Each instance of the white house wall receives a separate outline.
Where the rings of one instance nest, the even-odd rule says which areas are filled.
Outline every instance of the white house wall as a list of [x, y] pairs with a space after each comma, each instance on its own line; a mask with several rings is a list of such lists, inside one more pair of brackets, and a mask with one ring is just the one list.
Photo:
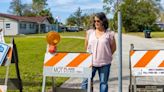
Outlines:
[[[0, 29], [3, 29], [4, 35], [14, 35], [18, 34], [18, 22], [14, 20], [8, 18], [0, 17]], [[9, 24], [10, 25], [9, 28], [6, 28], [6, 24]]]

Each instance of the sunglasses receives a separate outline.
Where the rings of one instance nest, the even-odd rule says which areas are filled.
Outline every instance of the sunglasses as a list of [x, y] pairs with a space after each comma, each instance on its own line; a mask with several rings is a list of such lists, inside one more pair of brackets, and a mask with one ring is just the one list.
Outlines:
[[100, 23], [100, 20], [94, 20], [94, 22]]

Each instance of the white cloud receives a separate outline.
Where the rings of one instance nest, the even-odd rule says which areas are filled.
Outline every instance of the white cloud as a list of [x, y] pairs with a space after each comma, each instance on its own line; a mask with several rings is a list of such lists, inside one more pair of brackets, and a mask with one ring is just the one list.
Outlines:
[[92, 9], [99, 9], [97, 10], [102, 9], [102, 5], [104, 5], [100, 2], [94, 2], [94, 3], [88, 0], [49, 0], [49, 3], [48, 1], [49, 6], [51, 9], [51, 10], [55, 11], [66, 12], [70, 11], [68, 12], [74, 12], [79, 6], [82, 10], [85, 9], [83, 10]]
[[21, 0], [21, 2], [27, 4], [31, 4], [32, 2], [32, 0]]

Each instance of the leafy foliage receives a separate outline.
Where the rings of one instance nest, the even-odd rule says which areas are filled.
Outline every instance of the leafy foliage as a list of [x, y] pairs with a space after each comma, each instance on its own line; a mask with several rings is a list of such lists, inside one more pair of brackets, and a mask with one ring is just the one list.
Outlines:
[[70, 18], [67, 18], [67, 23], [65, 24], [72, 26], [76, 25], [76, 21], [74, 20], [78, 19], [72, 14], [68, 17]]
[[89, 22], [91, 22], [91, 18], [92, 18], [91, 14], [85, 14], [87, 13], [83, 14], [82, 15], [82, 11], [79, 7], [77, 10], [78, 11], [76, 11], [67, 18], [67, 20], [66, 24], [72, 26], [76, 26], [81, 27], [81, 26], [85, 28], [86, 29], [90, 28], [91, 23]]
[[50, 13], [50, 9], [44, 9], [46, 10], [42, 10], [39, 14], [41, 16], [47, 16], [50, 22], [50, 23], [54, 23], [54, 19], [51, 12]]
[[79, 28], [81, 26], [81, 22], [82, 14], [82, 9], [81, 11], [80, 6], [74, 13], [70, 15], [70, 16], [67, 20], [67, 25], [75, 26], [76, 24]]
[[45, 8], [47, 4], [46, 1], [48, 0], [33, 0], [32, 7], [33, 11], [37, 14], [39, 15], [40, 12], [45, 9]]
[[[152, 2], [152, 0], [148, 1], [150, 0], [124, 0], [124, 2], [120, 3], [119, 1], [121, 0], [118, 0], [118, 2], [114, 2], [113, 0], [103, 0], [104, 6], [104, 10], [106, 10], [108, 14], [111, 9], [111, 6], [108, 6], [113, 4], [114, 6], [115, 12], [114, 16], [114, 20], [112, 21], [110, 22], [112, 22], [110, 26], [112, 26], [112, 29], [116, 29], [117, 27], [117, 10], [121, 10], [122, 14], [122, 19], [123, 27], [124, 27], [126, 32], [134, 32], [143, 31], [145, 29], [151, 29], [157, 18], [159, 12], [158, 8], [154, 2]], [[115, 7], [118, 6], [117, 8]]]
[[103, 0], [103, 8], [105, 12], [105, 13], [109, 14], [107, 13], [112, 13], [116, 7], [117, 4], [115, 0]]
[[50, 22], [53, 23], [54, 23], [54, 19], [51, 12], [50, 13], [50, 8], [46, 9], [46, 7], [48, 4], [47, 5], [47, 0], [31, 0], [33, 1], [32, 4], [21, 4], [21, 0], [12, 0], [12, 2], [10, 4], [10, 9], [11, 9], [13, 14], [15, 14], [19, 16], [31, 16], [29, 17], [36, 16], [47, 16]]
[[[155, 22], [157, 18], [158, 13], [158, 9], [152, 4], [152, 2], [144, 0], [139, 1], [131, 0], [125, 0], [125, 2], [124, 3], [120, 5], [120, 9], [122, 12], [122, 17], [123, 25], [125, 28], [126, 32], [134, 32], [143, 31], [145, 29], [150, 29], [153, 25]], [[116, 21], [117, 17], [117, 13], [116, 11], [114, 18]]]
[[10, 8], [9, 12], [10, 12], [16, 15], [21, 16], [22, 16], [22, 7], [21, 0], [12, 0], [10, 3]]
[[36, 16], [36, 15], [32, 9], [32, 4], [23, 4], [22, 7], [22, 15], [25, 16], [30, 16], [31, 17]]

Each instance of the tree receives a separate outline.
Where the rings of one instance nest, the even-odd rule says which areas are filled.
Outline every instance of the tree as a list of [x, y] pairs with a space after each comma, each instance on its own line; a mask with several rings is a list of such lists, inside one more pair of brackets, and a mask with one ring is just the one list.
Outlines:
[[82, 19], [81, 21], [82, 15], [82, 9], [81, 11], [80, 7], [76, 10], [78, 11], [76, 11], [72, 14], [71, 14], [67, 20], [67, 25], [75, 26], [76, 25], [79, 27], [83, 24], [81, 23]]
[[[117, 9], [118, 7], [122, 12], [122, 19], [123, 27], [124, 27], [126, 32], [142, 31], [146, 28], [150, 29], [150, 27], [151, 29], [156, 20], [158, 15], [158, 11], [159, 11], [153, 2], [148, 0], [124, 0], [124, 2], [119, 5], [118, 5]], [[116, 21], [117, 23], [117, 11], [115, 11], [114, 18], [114, 24], [117, 24]], [[102, 0], [107, 2], [103, 2], [105, 3], [110, 1], [112, 0]], [[117, 10], [116, 7], [115, 10]], [[116, 28], [117, 25], [115, 25]]]
[[54, 19], [51, 12], [50, 13], [50, 9], [44, 9], [46, 10], [42, 10], [39, 14], [41, 16], [47, 16], [49, 21], [51, 22], [49, 23], [54, 23]]
[[151, 0], [153, 3], [159, 10], [164, 12], [164, 6], [162, 4], [162, 0]]
[[[120, 8], [122, 12], [122, 17], [123, 25], [125, 28], [125, 29], [127, 32], [142, 31], [145, 29], [150, 29], [152, 25], [153, 25], [157, 18], [158, 11], [159, 10], [154, 7], [156, 6], [153, 6], [152, 2], [144, 0], [141, 0], [140, 2], [133, 0], [125, 0], [125, 4], [124, 2], [120, 7], [122, 8]], [[116, 17], [116, 14], [115, 15]]]
[[79, 6], [77, 10], [74, 14], [74, 15], [76, 18], [76, 23], [79, 28], [81, 25], [81, 20], [82, 12]]
[[[117, 0], [103, 0], [103, 8], [106, 14], [108, 14], [108, 13], [113, 13], [116, 8], [117, 4], [116, 2]], [[119, 0], [118, 1], [119, 1]]]
[[71, 15], [67, 18], [66, 23], [66, 24], [70, 26], [74, 26], [76, 23], [75, 19], [76, 21], [77, 18], [73, 15]]
[[135, 24], [136, 24], [137, 27], [140, 28], [138, 31], [143, 31], [143, 29], [147, 28], [148, 29], [152, 28], [151, 27], [155, 22], [157, 18], [159, 11], [158, 13], [159, 10], [154, 6], [153, 6], [152, 2], [148, 1], [141, 0], [143, 1], [138, 2], [136, 8], [137, 15], [135, 16], [134, 17], [133, 21], [131, 21]]
[[33, 0], [32, 7], [33, 10], [38, 16], [39, 14], [42, 10], [44, 10], [47, 5], [47, 0]]
[[91, 23], [92, 16], [87, 14], [84, 14], [81, 18], [81, 22], [83, 26], [85, 29], [89, 29], [90, 28], [92, 24]]
[[32, 9], [32, 4], [23, 4], [22, 7], [22, 16], [27, 16], [32, 17], [37, 16]]
[[13, 14], [20, 16], [22, 16], [22, 7], [21, 0], [12, 0], [10, 3], [10, 8], [9, 12], [11, 12]]
[[[123, 27], [125, 27], [125, 29], [128, 33], [131, 29], [131, 31], [137, 31], [137, 28], [133, 22], [132, 22], [134, 19], [133, 20], [134, 16], [138, 15], [137, 14], [137, 10], [136, 12], [137, 8], [136, 10], [137, 2], [138, 1], [132, 0], [125, 0], [123, 4], [122, 4], [118, 7], [122, 12], [122, 19]], [[115, 12], [114, 17], [114, 22], [115, 20], [117, 25], [117, 12]], [[117, 26], [116, 24], [115, 26]]]

